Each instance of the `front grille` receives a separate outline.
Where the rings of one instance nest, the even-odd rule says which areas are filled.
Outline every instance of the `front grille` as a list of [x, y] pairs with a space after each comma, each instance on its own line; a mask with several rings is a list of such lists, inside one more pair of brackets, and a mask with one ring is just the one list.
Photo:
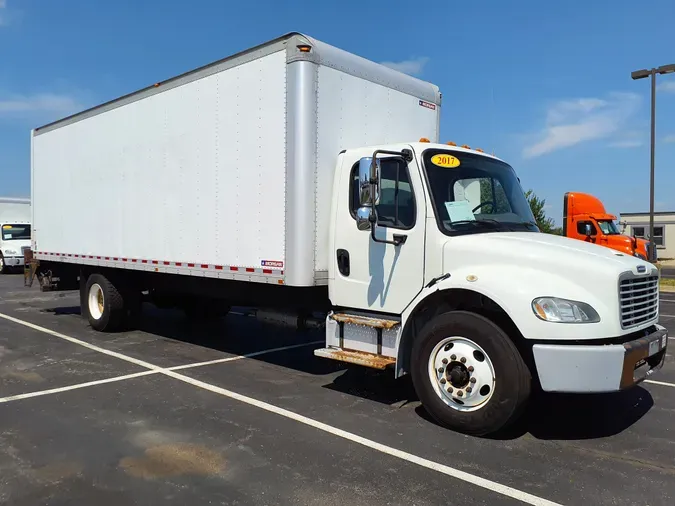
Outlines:
[[619, 284], [619, 296], [620, 312], [622, 328], [630, 328], [650, 321], [657, 318], [659, 306], [659, 279], [658, 275], [636, 277], [632, 277], [632, 274], [627, 274], [628, 277], [621, 277]]

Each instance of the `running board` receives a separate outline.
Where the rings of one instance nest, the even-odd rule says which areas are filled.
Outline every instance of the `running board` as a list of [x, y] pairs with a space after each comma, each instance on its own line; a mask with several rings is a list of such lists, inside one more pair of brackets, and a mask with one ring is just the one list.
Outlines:
[[314, 350], [314, 356], [326, 358], [348, 363], [351, 363], [376, 369], [383, 370], [396, 363], [396, 359], [364, 352], [344, 350], [337, 348], [324, 348]]

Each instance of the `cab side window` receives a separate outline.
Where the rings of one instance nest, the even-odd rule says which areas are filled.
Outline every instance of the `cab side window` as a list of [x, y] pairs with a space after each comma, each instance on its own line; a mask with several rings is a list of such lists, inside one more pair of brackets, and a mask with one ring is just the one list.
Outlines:
[[[394, 158], [385, 158], [380, 160], [381, 174], [380, 203], [376, 207], [379, 226], [401, 229], [411, 229], [415, 225], [416, 217], [415, 199], [411, 184], [407, 165], [403, 160]], [[350, 189], [350, 209], [352, 217], [356, 217], [356, 211], [359, 207], [358, 163], [352, 167]]]
[[587, 235], [586, 234], [586, 225], [589, 224], [591, 228], [591, 235], [596, 235], [597, 231], [593, 223], [589, 221], [578, 221], [577, 224], [577, 233], [583, 236]]

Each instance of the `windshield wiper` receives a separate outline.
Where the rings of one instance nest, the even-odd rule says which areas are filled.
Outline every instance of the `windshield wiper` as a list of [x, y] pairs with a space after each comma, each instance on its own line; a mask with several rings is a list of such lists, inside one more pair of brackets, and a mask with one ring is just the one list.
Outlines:
[[486, 225], [493, 229], [501, 229], [503, 226], [510, 230], [510, 227], [509, 227], [503, 223], [493, 219], [477, 219], [473, 220], [467, 220], [451, 221], [450, 226], [469, 224], [480, 226], [484, 226]]

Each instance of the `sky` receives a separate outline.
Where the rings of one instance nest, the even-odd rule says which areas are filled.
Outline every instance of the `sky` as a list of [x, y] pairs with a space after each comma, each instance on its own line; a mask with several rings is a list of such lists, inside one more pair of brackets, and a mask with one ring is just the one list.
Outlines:
[[[546, 200], [548, 214], [560, 224], [564, 192], [588, 192], [600, 198], [611, 213], [649, 211], [650, 81], [631, 81], [630, 71], [675, 63], [675, 36], [672, 30], [675, 8], [674, 0], [568, 0], [561, 2], [484, 0], [471, 2], [451, 0], [427, 3], [394, 0], [289, 2], [278, 0], [192, 0], [0, 0], [0, 196], [28, 196], [30, 191], [30, 129], [293, 31], [300, 31], [328, 43], [439, 85], [443, 95], [440, 140], [480, 147], [511, 163], [525, 187]], [[675, 74], [657, 77], [656, 210], [675, 210], [675, 80]]]

